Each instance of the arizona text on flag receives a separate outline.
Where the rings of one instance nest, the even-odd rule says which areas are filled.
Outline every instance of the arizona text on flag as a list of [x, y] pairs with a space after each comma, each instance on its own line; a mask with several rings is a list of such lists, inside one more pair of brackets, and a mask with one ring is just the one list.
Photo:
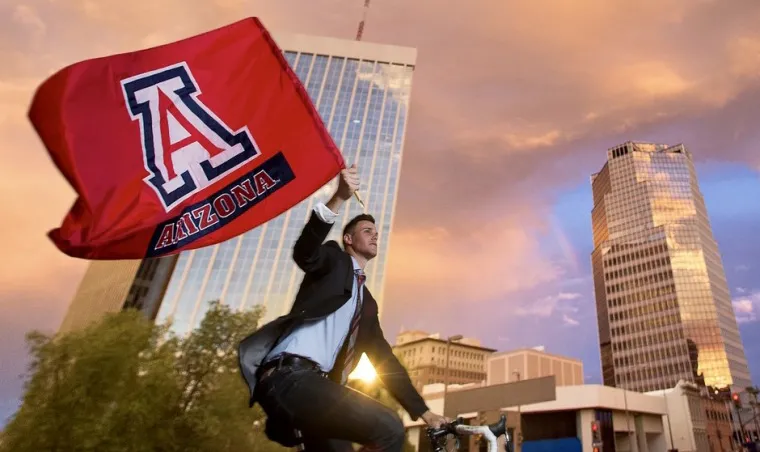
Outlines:
[[48, 234], [59, 249], [71, 256], [92, 259], [135, 259], [160, 256], [219, 243], [243, 233], [271, 219], [305, 199], [337, 175], [345, 163], [299, 80], [290, 68], [277, 45], [257, 18], [249, 18], [210, 32], [154, 48], [80, 62], [59, 71], [38, 87], [28, 116], [58, 168], [77, 192], [77, 199], [59, 227]]

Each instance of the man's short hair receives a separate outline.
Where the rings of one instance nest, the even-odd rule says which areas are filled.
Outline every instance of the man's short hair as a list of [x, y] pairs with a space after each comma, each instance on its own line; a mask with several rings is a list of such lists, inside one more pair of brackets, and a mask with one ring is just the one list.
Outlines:
[[375, 224], [375, 220], [373, 216], [369, 214], [364, 214], [364, 213], [356, 216], [349, 221], [344, 227], [342, 236], [345, 236], [347, 234], [353, 234], [358, 223], [362, 221], [368, 221]]

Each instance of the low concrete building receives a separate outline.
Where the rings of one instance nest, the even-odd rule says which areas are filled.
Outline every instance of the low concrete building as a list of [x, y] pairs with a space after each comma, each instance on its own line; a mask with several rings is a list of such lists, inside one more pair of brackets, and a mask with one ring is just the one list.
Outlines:
[[[689, 406], [682, 391], [673, 392], [672, 400], [661, 395], [644, 394], [600, 385], [557, 386], [554, 399], [520, 406], [504, 406], [495, 411], [489, 400], [476, 394], [487, 387], [483, 384], [449, 385], [445, 412], [451, 417], [452, 399], [458, 399], [457, 404], [462, 407], [462, 400], [472, 393], [473, 404], [481, 403], [483, 408], [455, 413], [473, 423], [494, 422], [498, 417], [498, 412], [507, 413], [508, 425], [515, 441], [515, 452], [537, 448], [538, 443], [547, 443], [550, 451], [552, 442], [563, 445], [554, 449], [574, 449], [580, 452], [593, 452], [591, 422], [595, 420], [600, 422], [603, 452], [664, 452], [669, 448], [670, 427], [667, 415], [669, 406]], [[673, 432], [679, 452], [700, 451], [704, 450], [689, 431], [695, 424], [683, 421], [683, 413], [679, 412], [674, 418]], [[430, 451], [422, 420], [413, 421], [404, 413], [403, 420], [408, 430], [410, 440], [420, 452]], [[432, 410], [436, 412], [444, 412], [443, 384], [425, 386], [423, 396]], [[530, 380], [499, 385], [501, 392], [513, 391], [521, 397], [541, 397], [522, 386], [517, 390], [517, 385], [527, 384]], [[471, 440], [469, 449], [462, 446], [462, 450], [479, 450]], [[547, 450], [547, 444], [542, 444], [540, 448]], [[495, 397], [493, 391], [487, 398]]]
[[683, 451], [727, 452], [736, 449], [736, 444], [732, 437], [733, 427], [726, 402], [716, 400], [712, 400], [705, 395], [700, 387], [692, 383], [680, 381], [675, 388], [662, 391], [653, 391], [646, 394], [662, 398], [667, 402], [666, 421], [672, 425], [672, 434], [668, 436], [668, 448], [674, 448]]

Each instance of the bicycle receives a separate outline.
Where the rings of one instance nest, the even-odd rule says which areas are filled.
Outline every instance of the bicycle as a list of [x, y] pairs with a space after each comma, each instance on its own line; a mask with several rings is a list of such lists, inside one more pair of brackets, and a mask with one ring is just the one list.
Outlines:
[[459, 417], [455, 420], [438, 428], [427, 428], [427, 435], [434, 452], [446, 452], [447, 442], [449, 435], [454, 435], [457, 443], [457, 451], [459, 448], [459, 436], [482, 434], [488, 443], [488, 452], [498, 452], [498, 445], [497, 441], [498, 437], [504, 435], [506, 439], [504, 449], [507, 452], [512, 452], [511, 441], [506, 425], [506, 415], [501, 415], [500, 420], [494, 424], [477, 426], [464, 424], [463, 418]]

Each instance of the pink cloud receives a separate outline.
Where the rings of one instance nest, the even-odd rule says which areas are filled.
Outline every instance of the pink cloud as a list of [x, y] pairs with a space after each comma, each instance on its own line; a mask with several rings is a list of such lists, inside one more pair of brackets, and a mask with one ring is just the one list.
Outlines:
[[748, 294], [743, 293], [742, 296], [732, 301], [732, 303], [737, 320], [740, 323], [748, 323], [758, 321], [758, 313], [760, 313], [760, 291], [756, 291]]
[[529, 215], [521, 216], [514, 210], [510, 214], [487, 222], [475, 220], [459, 219], [457, 226], [469, 225], [454, 230], [439, 226], [399, 229], [393, 233], [388, 261], [387, 278], [387, 303], [393, 303], [403, 299], [407, 304], [422, 305], [436, 299], [436, 303], [473, 302], [490, 299], [533, 287], [538, 284], [556, 279], [562, 274], [562, 270], [542, 255], [537, 236], [525, 228]]
[[566, 315], [571, 312], [576, 312], [579, 310], [573, 301], [582, 298], [580, 293], [561, 292], [555, 295], [547, 296], [537, 300], [529, 302], [518, 307], [514, 311], [517, 316], [527, 316], [548, 317], [554, 315], [556, 311], [563, 313], [563, 318], [567, 323], [569, 318]]

